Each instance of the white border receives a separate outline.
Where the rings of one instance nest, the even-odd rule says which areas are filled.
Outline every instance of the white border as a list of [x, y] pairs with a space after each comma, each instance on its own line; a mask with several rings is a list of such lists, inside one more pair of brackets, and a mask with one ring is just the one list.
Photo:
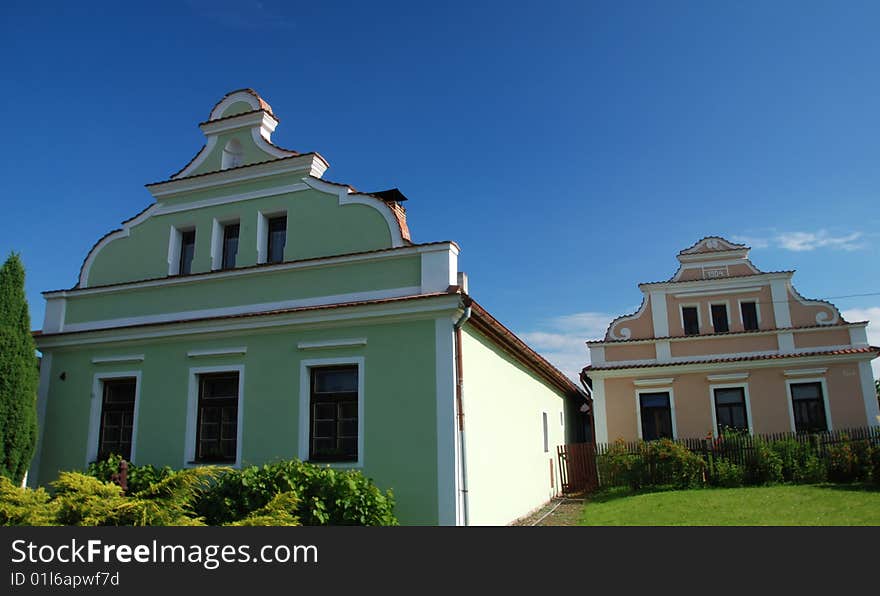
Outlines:
[[103, 364], [120, 363], [139, 362], [143, 362], [145, 358], [145, 354], [133, 354], [129, 355], [114, 356], [100, 357], [94, 357], [90, 360], [92, 364]]
[[712, 420], [712, 432], [713, 436], [718, 437], [715, 391], [717, 389], [726, 389], [739, 388], [743, 389], [746, 414], [748, 431], [750, 433], [754, 433], [753, 422], [750, 404], [749, 386], [748, 382], [740, 382], [738, 383], [722, 383], [709, 385], [709, 397], [711, 406]]
[[306, 359], [300, 361], [298, 448], [298, 458], [305, 462], [309, 462], [310, 414], [310, 369], [327, 366], [348, 365], [357, 365], [358, 371], [358, 458], [356, 462], [312, 462], [318, 465], [328, 465], [334, 468], [362, 468], [364, 464], [364, 446], [365, 358], [361, 356], [349, 356], [345, 357]]
[[99, 448], [100, 421], [102, 412], [103, 390], [103, 382], [108, 379], [135, 378], [136, 382], [131, 449], [129, 461], [136, 464], [136, 453], [138, 429], [140, 399], [142, 380], [142, 370], [131, 370], [129, 371], [118, 371], [102, 373], [95, 373], [93, 377], [92, 391], [90, 405], [89, 429], [86, 450], [86, 458], [85, 463], [86, 467], [97, 459]]
[[822, 396], [826, 419], [826, 431], [833, 431], [833, 426], [830, 409], [830, 394], [829, 394], [826, 381], [824, 377], [801, 377], [785, 380], [786, 386], [787, 401], [791, 432], [797, 432], [793, 413], [793, 400], [791, 388], [792, 384], [799, 384], [820, 383], [822, 392]]
[[647, 388], [637, 388], [635, 391], [635, 398], [638, 438], [643, 440], [643, 434], [641, 416], [641, 409], [640, 398], [641, 394], [660, 393], [668, 393], [670, 405], [670, 414], [671, 418], [673, 439], [678, 437], [677, 429], [675, 404], [674, 397], [674, 391], [671, 385]]
[[239, 373], [237, 431], [236, 446], [236, 458], [233, 464], [225, 464], [237, 468], [241, 466], [242, 458], [244, 399], [244, 388], [245, 368], [244, 364], [198, 367], [191, 367], [188, 372], [189, 382], [188, 387], [186, 428], [183, 459], [183, 467], [187, 468], [204, 465], [213, 465], [213, 462], [195, 462], [198, 413], [198, 404], [199, 388], [198, 375], [210, 373], [235, 372]]

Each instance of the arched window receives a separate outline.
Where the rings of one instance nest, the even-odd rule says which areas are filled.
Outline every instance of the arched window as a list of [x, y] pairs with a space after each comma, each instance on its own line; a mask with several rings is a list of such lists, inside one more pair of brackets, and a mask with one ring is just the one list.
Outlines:
[[241, 143], [236, 139], [231, 139], [226, 145], [223, 151], [221, 164], [221, 168], [223, 170], [240, 166], [243, 164], [243, 149]]

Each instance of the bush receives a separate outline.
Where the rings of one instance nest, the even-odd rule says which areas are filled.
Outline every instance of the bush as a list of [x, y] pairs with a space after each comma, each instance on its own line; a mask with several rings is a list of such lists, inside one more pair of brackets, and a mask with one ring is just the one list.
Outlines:
[[283, 493], [294, 493], [296, 497], [296, 509], [288, 512], [306, 525], [397, 525], [393, 512], [394, 502], [391, 491], [383, 493], [359, 471], [317, 466], [297, 460], [290, 460], [225, 472], [197, 503], [196, 510], [211, 525], [221, 525], [244, 521], [249, 514], [267, 507], [274, 498]]
[[782, 465], [782, 476], [784, 482], [801, 483], [819, 483], [827, 480], [827, 474], [824, 460], [819, 457], [817, 447], [814, 443], [801, 442], [793, 438], [786, 438], [770, 442], [771, 449], [780, 457]]
[[874, 483], [880, 485], [880, 446], [875, 446], [871, 453], [872, 469], [872, 478]]
[[743, 467], [727, 460], [723, 459], [719, 459], [714, 462], [714, 469], [713, 484], [723, 487], [731, 488], [743, 486], [745, 478], [745, 471]]
[[0, 475], [0, 526], [45, 526], [56, 525], [56, 505], [50, 501], [50, 496], [42, 487], [34, 490], [17, 486], [4, 476]]
[[873, 466], [872, 457], [872, 448], [867, 441], [850, 441], [837, 444], [833, 444], [828, 447], [828, 479], [833, 482], [846, 483], [871, 479]]
[[[131, 494], [145, 490], [151, 485], [163, 480], [174, 472], [170, 467], [157, 468], [151, 465], [137, 466], [129, 462], [127, 472], [127, 493]], [[120, 464], [124, 459], [118, 455], [110, 455], [106, 459], [94, 462], [89, 465], [86, 473], [105, 482], [114, 482], [114, 476], [120, 471]]]
[[745, 472], [747, 484], [759, 485], [783, 482], [783, 460], [771, 447], [767, 441], [755, 437], [752, 452], [746, 460]]
[[600, 475], [605, 486], [627, 485], [634, 490], [648, 487], [671, 486], [678, 488], [688, 488], [702, 484], [705, 464], [701, 458], [684, 447], [667, 438], [658, 440], [638, 443], [638, 453], [632, 453], [623, 441], [613, 443], [599, 461]]
[[272, 498], [267, 505], [251, 513], [244, 519], [226, 524], [232, 526], [301, 526], [299, 519], [294, 513], [299, 507], [299, 500], [295, 492], [282, 492]]

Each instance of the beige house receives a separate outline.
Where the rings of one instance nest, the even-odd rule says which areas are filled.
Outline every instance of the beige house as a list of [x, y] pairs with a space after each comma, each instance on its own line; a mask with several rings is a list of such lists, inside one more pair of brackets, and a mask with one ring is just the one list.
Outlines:
[[583, 370], [592, 381], [596, 441], [706, 437], [728, 427], [758, 433], [817, 431], [880, 425], [880, 416], [870, 363], [880, 350], [867, 344], [866, 322], [846, 322], [834, 305], [824, 301], [804, 299], [792, 286], [793, 271], [762, 272], [749, 261], [749, 248], [718, 237], [706, 237], [678, 254], [679, 268], [669, 281], [642, 283], [643, 302], [636, 313], [614, 319], [602, 340], [590, 341], [591, 365]]

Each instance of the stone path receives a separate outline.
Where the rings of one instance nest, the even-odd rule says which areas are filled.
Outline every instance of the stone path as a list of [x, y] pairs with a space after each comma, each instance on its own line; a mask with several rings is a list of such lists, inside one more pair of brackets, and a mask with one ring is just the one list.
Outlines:
[[539, 510], [514, 524], [520, 526], [578, 526], [583, 513], [584, 500], [580, 498], [558, 498], [551, 501]]

